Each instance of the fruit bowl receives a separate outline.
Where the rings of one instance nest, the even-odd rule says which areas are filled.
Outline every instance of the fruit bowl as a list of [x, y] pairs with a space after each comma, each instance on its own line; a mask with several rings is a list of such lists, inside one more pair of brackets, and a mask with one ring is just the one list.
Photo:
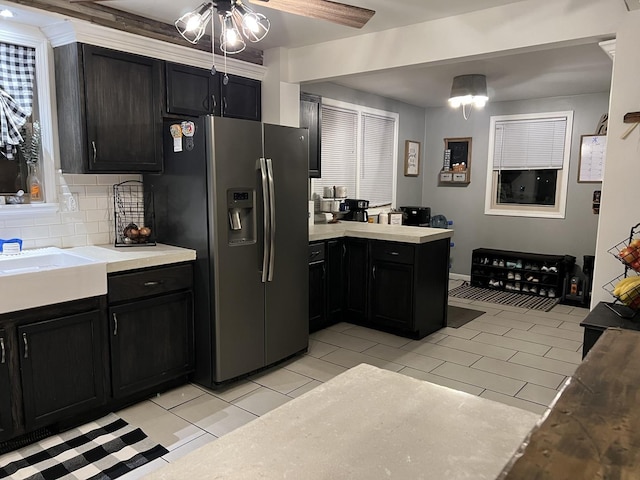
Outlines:
[[621, 275], [608, 283], [602, 287], [613, 296], [621, 303], [635, 311], [640, 310], [640, 275], [633, 275], [629, 276]]
[[640, 238], [633, 238], [622, 241], [607, 251], [610, 253], [626, 266], [637, 272], [640, 272]]

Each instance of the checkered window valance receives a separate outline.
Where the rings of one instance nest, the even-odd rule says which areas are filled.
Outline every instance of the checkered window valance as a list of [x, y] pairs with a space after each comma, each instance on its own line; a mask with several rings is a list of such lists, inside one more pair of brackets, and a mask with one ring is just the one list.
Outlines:
[[33, 95], [33, 85], [35, 70], [35, 48], [0, 43], [0, 153], [9, 159], [13, 159], [16, 153], [16, 147], [23, 139], [19, 131], [32, 113]]

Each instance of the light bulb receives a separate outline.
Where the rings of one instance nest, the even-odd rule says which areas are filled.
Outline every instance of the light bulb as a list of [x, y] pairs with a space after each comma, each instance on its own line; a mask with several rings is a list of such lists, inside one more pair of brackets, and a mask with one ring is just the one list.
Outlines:
[[195, 14], [191, 16], [187, 19], [185, 30], [189, 32], [193, 32], [195, 30], [200, 26], [201, 18], [199, 14]]

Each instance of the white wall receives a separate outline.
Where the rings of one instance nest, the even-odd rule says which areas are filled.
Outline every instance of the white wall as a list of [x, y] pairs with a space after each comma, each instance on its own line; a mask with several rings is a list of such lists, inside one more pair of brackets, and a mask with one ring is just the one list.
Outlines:
[[617, 32], [613, 78], [611, 91], [608, 134], [607, 159], [602, 192], [600, 218], [597, 236], [596, 258], [592, 300], [592, 307], [600, 301], [610, 301], [614, 300], [602, 287], [623, 273], [623, 265], [608, 253], [609, 249], [628, 237], [630, 228], [640, 222], [640, 189], [638, 185], [638, 173], [640, 169], [640, 127], [624, 140], [619, 137], [631, 126], [623, 123], [623, 118], [626, 113], [640, 111], [640, 10], [627, 13]]

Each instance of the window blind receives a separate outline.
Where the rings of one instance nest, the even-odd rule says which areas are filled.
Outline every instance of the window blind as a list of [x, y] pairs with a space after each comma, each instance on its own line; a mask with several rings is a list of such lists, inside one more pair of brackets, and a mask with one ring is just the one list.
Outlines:
[[358, 125], [358, 112], [351, 110], [329, 106], [322, 106], [322, 147], [321, 151], [322, 171], [322, 178], [317, 179], [314, 183], [314, 191], [319, 197], [323, 197], [323, 187], [346, 186], [349, 197], [356, 198], [356, 185], [357, 139]]
[[556, 118], [545, 118], [529, 120], [500, 121], [495, 123], [495, 131], [493, 169], [498, 170], [559, 169], [563, 169], [565, 141], [567, 122], [566, 116]]
[[372, 207], [393, 203], [393, 172], [396, 147], [396, 118], [359, 110], [357, 106], [352, 109], [328, 105], [322, 105], [322, 178], [314, 181], [314, 193], [322, 197], [324, 187], [347, 186], [348, 198], [357, 198], [369, 200], [369, 205]]
[[368, 199], [371, 207], [392, 203], [393, 185], [393, 163], [395, 144], [394, 140], [395, 134], [395, 121], [391, 118], [364, 113], [362, 117], [362, 154], [360, 172], [359, 198]]

